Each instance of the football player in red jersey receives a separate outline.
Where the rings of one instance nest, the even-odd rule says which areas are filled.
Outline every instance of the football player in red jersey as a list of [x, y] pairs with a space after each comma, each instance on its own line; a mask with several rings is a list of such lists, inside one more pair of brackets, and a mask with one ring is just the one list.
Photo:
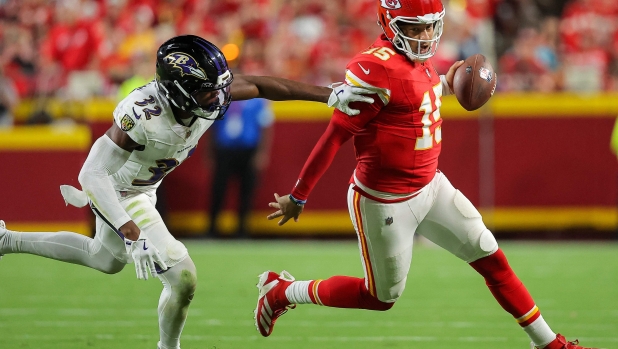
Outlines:
[[528, 291], [510, 267], [494, 236], [485, 226], [477, 209], [437, 168], [441, 145], [441, 96], [451, 93], [454, 72], [463, 62], [456, 62], [443, 77], [437, 73], [430, 59], [436, 52], [443, 29], [444, 7], [440, 0], [377, 0], [379, 22], [384, 32], [370, 48], [352, 58], [346, 68], [346, 84], [373, 90], [378, 97], [375, 103], [360, 106], [361, 113], [353, 118], [335, 110], [329, 125], [309, 156], [290, 195], [279, 197], [270, 206], [279, 210], [269, 215], [269, 219], [281, 218], [279, 226], [291, 219], [297, 220], [312, 189], [328, 167], [342, 144], [353, 137], [357, 166], [350, 181], [347, 199], [351, 218], [358, 236], [365, 277], [334, 276], [324, 280], [296, 281], [285, 271], [280, 274], [268, 271], [261, 275], [258, 284], [259, 294], [255, 317], [256, 325], [262, 336], [269, 336], [278, 317], [297, 304], [314, 304], [343, 308], [355, 308], [384, 311], [391, 308], [403, 292], [411, 262], [414, 233], [418, 233], [468, 263], [485, 278], [487, 286], [500, 305], [515, 318], [537, 348], [556, 349], [584, 349], [575, 342], [568, 342], [550, 329]]

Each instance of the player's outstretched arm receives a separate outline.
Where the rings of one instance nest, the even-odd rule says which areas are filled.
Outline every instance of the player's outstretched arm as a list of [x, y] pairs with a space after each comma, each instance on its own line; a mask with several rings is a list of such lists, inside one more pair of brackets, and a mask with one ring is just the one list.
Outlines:
[[318, 141], [315, 146], [306, 162], [294, 187], [291, 194], [281, 197], [274, 193], [276, 202], [268, 203], [270, 207], [278, 210], [267, 216], [270, 221], [281, 216], [282, 218], [278, 223], [279, 227], [283, 225], [292, 217], [296, 223], [299, 217], [302, 212], [308, 196], [312, 189], [331, 164], [338, 150], [345, 142], [351, 138], [353, 134], [342, 126], [340, 122], [334, 116], [324, 133]]
[[243, 100], [255, 98], [263, 98], [275, 101], [294, 100], [301, 100], [325, 103], [329, 106], [334, 107], [349, 115], [356, 115], [360, 112], [358, 110], [349, 108], [349, 103], [354, 102], [359, 102], [374, 103], [373, 98], [362, 95], [375, 93], [358, 87], [354, 87], [344, 84], [334, 84], [329, 87], [316, 86], [300, 82], [277, 77], [263, 76], [235, 75], [231, 88], [232, 100]]

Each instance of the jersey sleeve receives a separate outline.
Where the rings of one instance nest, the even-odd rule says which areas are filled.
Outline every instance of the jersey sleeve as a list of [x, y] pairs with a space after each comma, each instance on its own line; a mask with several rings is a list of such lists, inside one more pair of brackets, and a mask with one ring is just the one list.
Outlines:
[[142, 115], [141, 114], [141, 109], [135, 110], [136, 93], [135, 91], [130, 94], [118, 104], [113, 113], [114, 121], [119, 128], [126, 133], [127, 133], [132, 140], [141, 145], [145, 145], [147, 142], [147, 138], [141, 122]]
[[360, 111], [360, 115], [350, 116], [337, 110], [334, 111], [333, 117], [338, 119], [340, 125], [350, 132], [354, 134], [358, 132], [379, 113], [381, 109], [389, 103], [391, 94], [390, 83], [387, 70], [382, 64], [369, 60], [354, 60], [347, 65], [346, 70], [346, 82], [348, 85], [361, 87], [376, 93], [370, 96], [374, 98], [374, 103], [355, 102], [349, 106]]
[[326, 171], [332, 162], [341, 145], [351, 138], [352, 134], [343, 127], [338, 119], [333, 118], [324, 133], [318, 141], [305, 163], [298, 180], [291, 193], [297, 199], [302, 200], [306, 200], [310, 193], [321, 177]]

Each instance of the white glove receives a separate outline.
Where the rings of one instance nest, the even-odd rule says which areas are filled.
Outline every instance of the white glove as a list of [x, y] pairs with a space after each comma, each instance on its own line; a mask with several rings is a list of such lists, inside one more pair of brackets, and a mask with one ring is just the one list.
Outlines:
[[127, 253], [131, 255], [134, 262], [138, 279], [148, 280], [149, 274], [154, 277], [158, 275], [155, 267], [155, 263], [163, 270], [167, 270], [168, 268], [166, 264], [162, 259], [157, 248], [152, 244], [150, 242], [144, 234], [141, 231], [137, 241], [133, 241], [125, 238], [125, 245]]
[[334, 107], [344, 113], [352, 116], [357, 115], [361, 112], [357, 109], [353, 109], [349, 108], [349, 103], [354, 102], [374, 103], [374, 99], [363, 95], [364, 94], [374, 94], [377, 92], [360, 87], [351, 86], [341, 82], [330, 84], [329, 87], [333, 90], [329, 98], [327, 105], [330, 107]]

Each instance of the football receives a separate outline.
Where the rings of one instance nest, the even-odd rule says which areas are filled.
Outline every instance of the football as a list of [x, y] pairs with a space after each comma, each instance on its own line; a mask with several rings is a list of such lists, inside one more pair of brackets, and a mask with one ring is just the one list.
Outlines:
[[472, 111], [477, 109], [484, 105], [494, 93], [497, 85], [497, 76], [492, 67], [484, 55], [480, 54], [475, 54], [465, 59], [464, 63], [455, 71], [453, 83], [453, 90], [461, 106], [468, 111]]

